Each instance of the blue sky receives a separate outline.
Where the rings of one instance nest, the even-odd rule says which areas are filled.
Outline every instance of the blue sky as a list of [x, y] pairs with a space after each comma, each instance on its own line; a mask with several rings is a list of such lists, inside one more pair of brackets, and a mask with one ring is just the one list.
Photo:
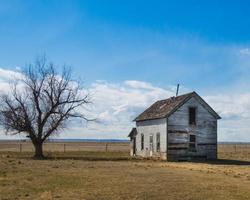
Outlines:
[[[132, 0], [120, 1], [110, 0], [54, 1], [50, 0], [38, 1], [13, 1], [0, 1], [0, 68], [6, 71], [22, 67], [33, 61], [36, 56], [44, 53], [57, 64], [66, 64], [71, 65], [76, 75], [84, 79], [87, 86], [98, 90], [100, 85], [105, 85], [109, 90], [126, 91], [133, 91], [135, 84], [127, 81], [135, 81], [140, 85], [141, 93], [145, 92], [141, 85], [152, 86], [154, 91], [159, 89], [164, 92], [146, 99], [146, 103], [139, 106], [138, 112], [158, 98], [166, 98], [161, 96], [166, 91], [173, 92], [173, 87], [178, 83], [182, 85], [181, 92], [195, 90], [208, 99], [222, 99], [219, 103], [215, 100], [209, 102], [230, 120], [222, 122], [223, 135], [222, 140], [227, 140], [226, 131], [230, 130], [234, 133], [239, 127], [230, 127], [230, 121], [238, 111], [238, 122], [250, 122], [250, 115], [243, 110], [250, 108], [248, 102], [250, 78], [250, 39], [249, 35], [250, 29], [250, 1], [161, 1], [157, 0], [153, 1]], [[106, 110], [102, 107], [99, 114], [107, 112], [114, 113], [106, 107], [124, 107], [126, 113], [124, 123], [128, 128], [129, 120], [137, 113], [131, 107], [129, 102], [122, 99], [123, 103], [118, 105], [105, 105]], [[235, 105], [237, 100], [229, 102], [229, 106], [222, 110], [220, 106], [224, 99], [237, 99], [237, 96], [242, 96], [242, 112], [235, 108], [235, 113], [228, 114], [230, 106]], [[104, 137], [124, 137], [125, 132], [116, 135], [115, 131]], [[250, 139], [247, 133], [239, 138], [239, 140]], [[86, 137], [77, 132], [73, 137]], [[95, 137], [103, 137], [97, 130]], [[115, 128], [115, 122], [111, 125], [107, 122], [108, 126]], [[246, 126], [244, 131], [250, 133]], [[237, 95], [235, 98], [229, 95]]]

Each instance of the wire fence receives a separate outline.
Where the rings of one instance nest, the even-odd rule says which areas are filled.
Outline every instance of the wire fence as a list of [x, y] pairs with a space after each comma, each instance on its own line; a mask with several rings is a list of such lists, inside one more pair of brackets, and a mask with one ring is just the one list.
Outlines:
[[[108, 152], [129, 152], [130, 148], [130, 143], [128, 142], [46, 142], [43, 146], [44, 151], [53, 152], [63, 152], [84, 151]], [[31, 142], [16, 142], [9, 141], [11, 142], [0, 142], [0, 152], [33, 152], [34, 148]], [[246, 153], [250, 154], [250, 144], [244, 144], [238, 143], [240, 144], [218, 144], [218, 153]]]
[[250, 144], [246, 144], [240, 143], [238, 144], [219, 144], [218, 147], [218, 151], [221, 152], [230, 153], [228, 152], [235, 153], [240, 153], [249, 152], [250, 154]]
[[[86, 151], [107, 152], [129, 152], [130, 147], [129, 146], [129, 142], [46, 142], [48, 143], [44, 143], [43, 147], [44, 151], [53, 152], [63, 152], [82, 151]], [[0, 142], [0, 153], [1, 151], [8, 152], [34, 152], [34, 148], [31, 142]]]

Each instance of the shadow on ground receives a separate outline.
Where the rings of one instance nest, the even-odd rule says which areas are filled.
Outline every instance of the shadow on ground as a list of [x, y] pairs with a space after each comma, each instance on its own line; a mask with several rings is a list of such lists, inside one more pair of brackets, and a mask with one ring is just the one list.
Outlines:
[[135, 160], [127, 157], [115, 157], [111, 158], [105, 157], [81, 157], [75, 156], [77, 157], [46, 157], [47, 160], [76, 160], [91, 161], [124, 161]]
[[[82, 156], [61, 157], [57, 157], [51, 156], [53, 157], [48, 157], [45, 159], [52, 160], [73, 160], [92, 161], [136, 161], [157, 162], [167, 162], [167, 161], [148, 159], [139, 158], [125, 157], [105, 157], [99, 156], [101, 157], [95, 156], [97, 157], [87, 156]], [[216, 160], [199, 160], [189, 161], [185, 161], [183, 162], [192, 163], [199, 163], [217, 165], [236, 165], [241, 166], [239, 165], [245, 166], [249, 165], [250, 167], [250, 161], [235, 160], [227, 159], [218, 159]]]
[[198, 160], [190, 161], [188, 162], [197, 163], [211, 164], [218, 165], [242, 165], [247, 166], [245, 165], [250, 165], [250, 161], [235, 160], [229, 159], [218, 159], [214, 160]]

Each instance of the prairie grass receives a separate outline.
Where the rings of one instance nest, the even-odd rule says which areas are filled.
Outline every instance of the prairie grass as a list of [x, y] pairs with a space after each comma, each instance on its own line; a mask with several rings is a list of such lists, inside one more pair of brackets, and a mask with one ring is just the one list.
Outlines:
[[15, 199], [66, 199], [115, 199], [154, 199], [187, 200], [195, 200], [206, 199], [210, 200], [225, 199], [250, 199], [250, 162], [248, 158], [244, 159], [248, 154], [240, 154], [240, 161], [236, 155], [229, 152], [224, 153], [219, 151], [219, 157], [224, 158], [213, 162], [167, 162], [156, 160], [136, 159], [132, 159], [127, 152], [95, 152], [72, 151], [64, 153], [62, 152], [45, 152], [49, 159], [43, 160], [36, 160], [32, 159], [32, 152], [25, 152], [21, 153], [13, 152], [0, 152], [0, 200]]

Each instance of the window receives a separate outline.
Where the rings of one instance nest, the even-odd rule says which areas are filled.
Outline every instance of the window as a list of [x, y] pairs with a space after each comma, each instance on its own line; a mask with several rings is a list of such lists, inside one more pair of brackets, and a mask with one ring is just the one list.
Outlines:
[[157, 147], [156, 145], [157, 149], [156, 148], [157, 152], [160, 152], [160, 133], [157, 133], [156, 138], [157, 145], [156, 143]]
[[196, 125], [196, 108], [194, 107], [190, 107], [189, 110], [189, 124], [192, 125]]
[[191, 151], [195, 151], [196, 149], [196, 135], [190, 135], [189, 138], [189, 150]]
[[141, 134], [141, 150], [144, 150], [144, 134]]
[[195, 143], [196, 142], [196, 138], [195, 135], [190, 135], [190, 142], [194, 142]]

